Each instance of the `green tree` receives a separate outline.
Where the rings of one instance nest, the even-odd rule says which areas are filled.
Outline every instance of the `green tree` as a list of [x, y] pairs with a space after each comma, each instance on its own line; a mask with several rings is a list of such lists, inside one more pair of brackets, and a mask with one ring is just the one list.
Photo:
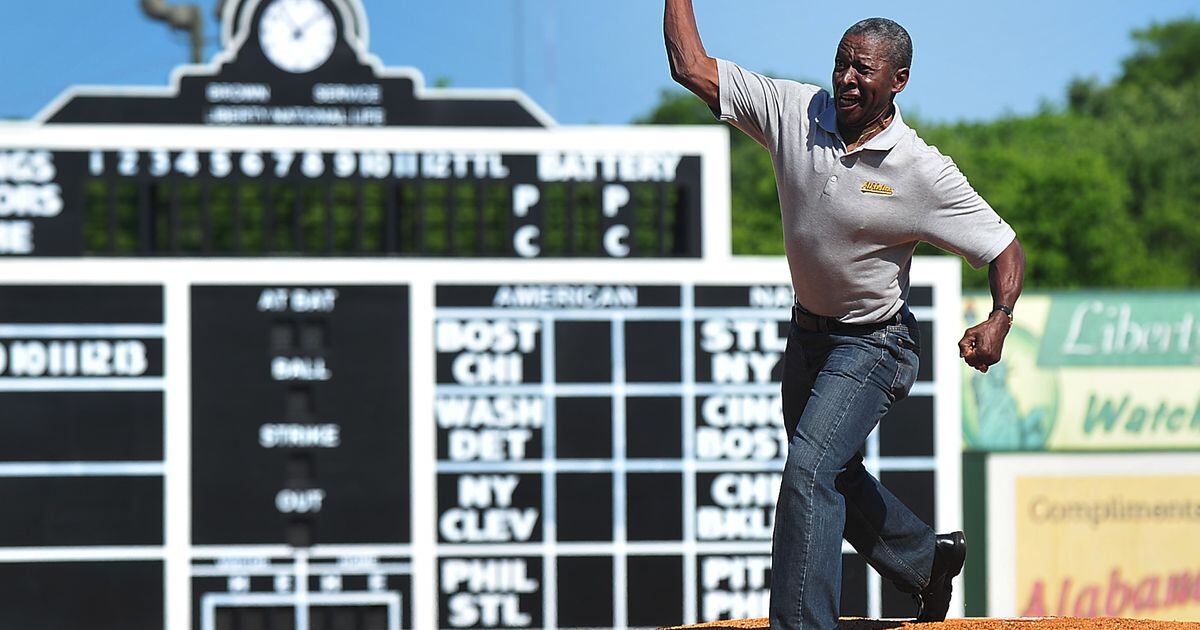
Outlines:
[[[921, 136], [952, 157], [975, 186], [1017, 231], [1027, 252], [1027, 283], [1032, 286], [1059, 287], [1130, 285], [1138, 282], [1146, 255], [1136, 224], [1126, 208], [1131, 191], [1103, 153], [1096, 150], [1095, 127], [1090, 121], [1053, 114], [1045, 114], [1033, 117], [995, 121], [991, 123], [924, 127]], [[964, 285], [978, 287], [987, 285], [986, 274], [964, 271]], [[922, 253], [933, 253], [933, 249], [922, 248]]]
[[1129, 208], [1141, 229], [1141, 237], [1158, 268], [1145, 279], [1144, 286], [1200, 286], [1200, 224], [1196, 220], [1196, 211], [1200, 206], [1200, 164], [1194, 159], [1200, 149], [1200, 117], [1195, 106], [1200, 99], [1200, 20], [1184, 19], [1139, 29], [1132, 34], [1138, 48], [1123, 64], [1123, 74], [1108, 87], [1087, 81], [1077, 81], [1069, 88], [1068, 113], [1096, 121], [1101, 128], [1096, 136], [1104, 141], [1103, 151], [1123, 174], [1132, 192]]

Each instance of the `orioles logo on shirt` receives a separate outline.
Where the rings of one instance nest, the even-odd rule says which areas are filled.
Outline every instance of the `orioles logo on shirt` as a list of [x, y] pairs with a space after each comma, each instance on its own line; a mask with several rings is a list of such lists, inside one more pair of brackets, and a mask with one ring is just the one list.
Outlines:
[[860, 190], [863, 194], [870, 194], [886, 196], [890, 196], [894, 194], [894, 189], [890, 186], [880, 183], [872, 181], [867, 181], [862, 186]]

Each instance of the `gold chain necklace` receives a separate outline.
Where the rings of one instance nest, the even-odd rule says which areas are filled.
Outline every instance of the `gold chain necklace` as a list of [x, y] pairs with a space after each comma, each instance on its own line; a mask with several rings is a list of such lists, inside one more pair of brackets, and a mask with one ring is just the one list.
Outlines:
[[880, 133], [888, 126], [894, 117], [894, 106], [889, 106], [888, 113], [869, 129], [862, 131], [856, 140], [847, 147], [847, 151], [851, 151], [861, 146]]

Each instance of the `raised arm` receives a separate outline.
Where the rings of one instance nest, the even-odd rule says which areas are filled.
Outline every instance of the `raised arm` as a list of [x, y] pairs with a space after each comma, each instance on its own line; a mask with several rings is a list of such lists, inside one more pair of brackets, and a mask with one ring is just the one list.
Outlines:
[[707, 55], [698, 31], [691, 0], [666, 0], [664, 20], [664, 34], [668, 58], [673, 79], [699, 97], [715, 112], [719, 111], [720, 105], [718, 70], [716, 60]]
[[959, 343], [960, 355], [968, 365], [982, 372], [988, 372], [988, 367], [1000, 361], [1004, 340], [1010, 328], [1009, 315], [996, 307], [1002, 306], [1013, 309], [1022, 290], [1025, 267], [1025, 253], [1018, 240], [1014, 238], [1011, 244], [989, 264], [989, 282], [993, 303], [993, 310], [985, 321], [968, 329]]

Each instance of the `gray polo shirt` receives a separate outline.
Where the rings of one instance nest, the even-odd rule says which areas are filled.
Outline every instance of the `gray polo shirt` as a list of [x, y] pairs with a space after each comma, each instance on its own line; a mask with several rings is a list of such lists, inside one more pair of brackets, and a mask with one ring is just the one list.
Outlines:
[[830, 94], [816, 86], [766, 77], [743, 69], [729, 61], [718, 59], [721, 119], [730, 122], [764, 146], [771, 154], [777, 181], [786, 251], [797, 301], [809, 311], [851, 323], [870, 323], [885, 320], [900, 310], [908, 298], [911, 257], [919, 240], [964, 257], [975, 269], [989, 263], [1012, 242], [1016, 234], [973, 189], [951, 159], [925, 143], [904, 122], [898, 108], [888, 128], [849, 154], [837, 130], [834, 100]]

